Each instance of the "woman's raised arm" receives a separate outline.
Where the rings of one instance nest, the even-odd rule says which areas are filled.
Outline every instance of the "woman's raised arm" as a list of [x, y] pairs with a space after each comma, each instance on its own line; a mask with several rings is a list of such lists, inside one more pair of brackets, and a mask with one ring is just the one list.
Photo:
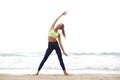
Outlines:
[[56, 18], [51, 27], [49, 31], [52, 29], [54, 29], [54, 27], [56, 23], [62, 16], [67, 14], [67, 12], [65, 10], [63, 13]]

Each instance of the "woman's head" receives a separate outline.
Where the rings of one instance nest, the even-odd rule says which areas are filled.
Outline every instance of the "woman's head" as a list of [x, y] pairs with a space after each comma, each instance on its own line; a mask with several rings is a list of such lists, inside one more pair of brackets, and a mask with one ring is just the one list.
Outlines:
[[64, 25], [65, 24], [61, 23], [57, 25], [57, 28], [60, 30], [62, 30], [62, 33], [64, 37], [66, 37], [64, 27]]
[[64, 24], [63, 23], [59, 23], [57, 26], [58, 29], [61, 30], [64, 28]]

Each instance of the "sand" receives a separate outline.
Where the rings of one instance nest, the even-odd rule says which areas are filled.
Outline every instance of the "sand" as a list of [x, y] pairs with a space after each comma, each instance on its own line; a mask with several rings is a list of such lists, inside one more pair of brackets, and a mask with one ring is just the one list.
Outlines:
[[23, 74], [19, 75], [11, 74], [0, 74], [0, 80], [120, 80], [120, 74], [72, 74], [68, 76], [65, 76], [61, 74], [42, 74], [38, 76], [34, 76], [31, 74]]

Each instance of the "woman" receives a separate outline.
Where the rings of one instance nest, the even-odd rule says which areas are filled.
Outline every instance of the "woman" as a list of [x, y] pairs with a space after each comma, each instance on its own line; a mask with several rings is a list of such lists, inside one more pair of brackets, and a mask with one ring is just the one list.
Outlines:
[[[64, 73], [64, 75], [68, 75], [68, 73], [66, 71], [62, 57], [62, 54], [60, 48], [61, 47], [62, 50], [65, 55], [68, 56], [65, 52], [61, 42], [61, 36], [59, 32], [58, 34], [58, 30], [62, 30], [62, 34], [65, 38], [64, 24], [62, 23], [59, 24], [55, 27], [56, 22], [64, 15], [66, 15], [67, 12], [63, 12], [60, 16], [59, 15], [57, 19], [56, 17], [56, 19], [53, 23], [48, 33], [48, 47], [46, 51], [45, 55], [42, 61], [39, 66], [37, 73], [34, 75], [38, 75], [39, 73], [39, 72], [46, 61], [51, 53], [52, 53], [53, 50], [55, 50], [57, 54], [59, 61]], [[57, 43], [57, 39], [58, 37], [58, 41]], [[58, 43], [59, 41], [59, 45]], [[60, 47], [59, 46], [60, 44]]]

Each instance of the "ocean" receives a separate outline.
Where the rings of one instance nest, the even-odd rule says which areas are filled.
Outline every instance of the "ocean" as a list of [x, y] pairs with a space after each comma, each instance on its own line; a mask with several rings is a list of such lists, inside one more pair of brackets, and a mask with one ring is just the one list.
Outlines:
[[[63, 58], [65, 66], [68, 72], [72, 74], [72, 73], [76, 74], [81, 73], [109, 73], [107, 74], [113, 73], [115, 74], [120, 73], [120, 53], [113, 53], [115, 52], [107, 53], [103, 53], [105, 52], [99, 53], [78, 53], [72, 52], [67, 54], [69, 54], [69, 56], [64, 56], [63, 54]], [[13, 52], [11, 53], [0, 53], [0, 73], [15, 74], [34, 74], [37, 70], [40, 63], [44, 56], [44, 52]], [[42, 69], [41, 68], [41, 73], [44, 74], [63, 74], [61, 66], [60, 67], [59, 61], [55, 52], [53, 52], [49, 57], [45, 63]]]

